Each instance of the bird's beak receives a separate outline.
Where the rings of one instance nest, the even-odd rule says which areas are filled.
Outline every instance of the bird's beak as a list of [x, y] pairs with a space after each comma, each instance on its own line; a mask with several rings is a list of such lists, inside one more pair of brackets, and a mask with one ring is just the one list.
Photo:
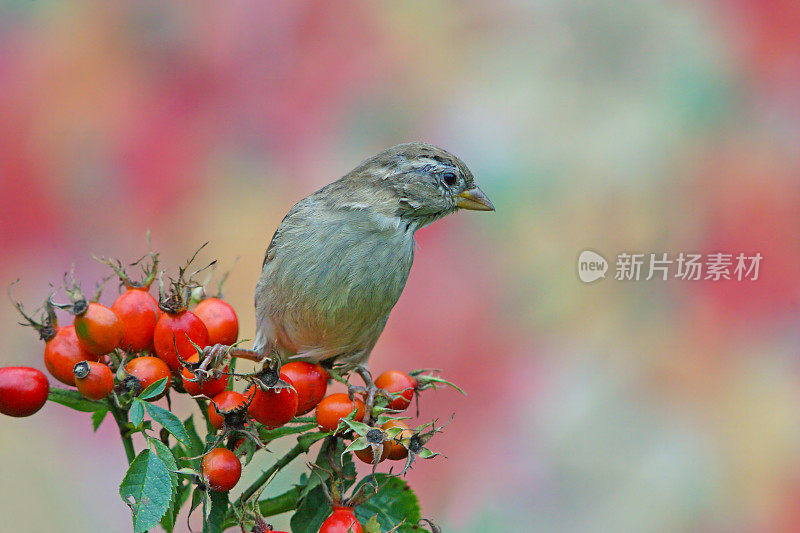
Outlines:
[[495, 209], [492, 203], [482, 190], [481, 190], [476, 186], [457, 195], [456, 202], [458, 207], [463, 209], [485, 211], [494, 211]]

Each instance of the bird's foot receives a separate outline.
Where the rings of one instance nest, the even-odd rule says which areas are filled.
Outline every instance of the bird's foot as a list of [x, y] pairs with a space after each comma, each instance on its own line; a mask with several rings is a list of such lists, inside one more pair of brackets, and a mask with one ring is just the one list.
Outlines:
[[199, 369], [203, 370], [221, 364], [224, 360], [232, 358], [242, 358], [258, 362], [263, 361], [267, 355], [250, 349], [241, 348], [235, 345], [214, 344], [215, 345], [204, 348], [201, 355], [201, 362]]

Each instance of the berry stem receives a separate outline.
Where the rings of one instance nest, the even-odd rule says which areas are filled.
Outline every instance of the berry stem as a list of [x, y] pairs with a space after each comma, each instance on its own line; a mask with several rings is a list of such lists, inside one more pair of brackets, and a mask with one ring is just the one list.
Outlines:
[[[267, 518], [295, 510], [297, 507], [301, 492], [301, 487], [297, 486], [279, 495], [258, 501], [258, 509], [259, 515], [263, 518]], [[235, 516], [231, 517], [229, 516], [224, 526], [226, 528], [235, 527], [238, 522]]]
[[194, 398], [205, 420], [207, 432], [210, 434], [216, 432], [217, 430], [213, 425], [210, 420], [209, 415], [209, 406], [207, 401], [201, 398]]
[[300, 455], [308, 451], [308, 448], [299, 442], [295, 446], [279, 459], [269, 468], [263, 471], [261, 475], [246, 489], [242, 493], [236, 502], [232, 507], [237, 507], [247, 500], [258, 491], [260, 487], [270, 479], [275, 473], [283, 468]]
[[120, 434], [126, 454], [127, 459], [129, 464], [133, 461], [136, 456], [131, 437], [128, 433], [128, 427], [129, 422], [127, 413], [115, 405], [112, 399], [105, 399], [113, 416], [118, 426]]

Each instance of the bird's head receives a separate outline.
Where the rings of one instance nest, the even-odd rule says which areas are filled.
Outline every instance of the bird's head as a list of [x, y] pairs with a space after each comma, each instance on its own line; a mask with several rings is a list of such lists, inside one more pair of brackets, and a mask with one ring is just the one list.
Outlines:
[[454, 155], [433, 145], [421, 143], [406, 143], [389, 148], [364, 161], [346, 177], [356, 180], [386, 201], [382, 206], [391, 207], [394, 211], [391, 215], [410, 220], [416, 220], [419, 227], [459, 209], [490, 211], [495, 209], [489, 199], [475, 183], [473, 175], [464, 162]]

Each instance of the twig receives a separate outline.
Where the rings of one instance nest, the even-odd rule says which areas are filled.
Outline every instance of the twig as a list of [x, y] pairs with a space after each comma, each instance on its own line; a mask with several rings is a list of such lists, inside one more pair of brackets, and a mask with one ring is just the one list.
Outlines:
[[129, 464], [133, 461], [136, 456], [131, 437], [128, 433], [128, 429], [127, 426], [129, 422], [127, 412], [116, 406], [112, 399], [106, 399], [109, 409], [112, 414], [118, 426], [120, 434]]

